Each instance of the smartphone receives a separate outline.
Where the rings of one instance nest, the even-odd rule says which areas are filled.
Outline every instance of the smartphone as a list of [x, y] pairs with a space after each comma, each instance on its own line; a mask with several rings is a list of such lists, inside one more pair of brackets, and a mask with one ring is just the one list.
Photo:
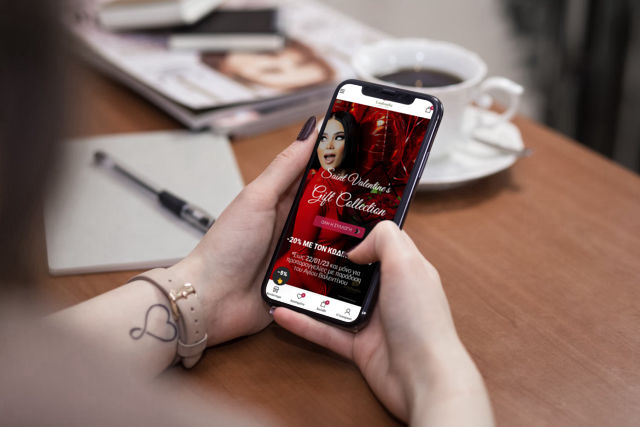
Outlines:
[[379, 264], [359, 265], [349, 261], [345, 254], [360, 243], [381, 220], [392, 220], [402, 227], [413, 193], [424, 169], [443, 111], [439, 99], [429, 95], [356, 80], [347, 80], [338, 85], [319, 131], [319, 135], [261, 287], [262, 298], [270, 305], [286, 307], [332, 324], [353, 330], [361, 328], [367, 321], [376, 298], [379, 275]]

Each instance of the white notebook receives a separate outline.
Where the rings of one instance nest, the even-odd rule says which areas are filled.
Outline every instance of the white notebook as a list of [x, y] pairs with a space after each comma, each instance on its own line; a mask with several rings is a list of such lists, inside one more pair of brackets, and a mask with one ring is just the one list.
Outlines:
[[216, 218], [241, 190], [243, 182], [227, 137], [206, 133], [196, 134], [184, 131], [163, 132], [124, 134], [70, 141], [64, 145], [63, 156], [56, 169], [56, 186], [45, 206], [45, 227], [49, 269], [52, 274], [66, 274], [141, 269], [170, 265], [188, 254], [204, 235], [161, 206], [153, 196], [110, 170], [93, 164], [94, 150], [103, 150], [132, 171], [159, 187], [203, 208]]

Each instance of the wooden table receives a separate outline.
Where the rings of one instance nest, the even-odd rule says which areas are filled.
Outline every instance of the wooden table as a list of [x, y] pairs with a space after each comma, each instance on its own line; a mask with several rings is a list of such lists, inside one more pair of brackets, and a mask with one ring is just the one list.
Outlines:
[[[417, 194], [404, 227], [424, 254], [440, 271], [460, 335], [486, 380], [499, 425], [639, 425], [640, 419], [640, 177], [542, 126], [522, 117], [515, 120], [527, 144], [537, 151], [507, 171], [462, 188], [445, 192]], [[380, 405], [352, 364], [271, 324], [264, 332], [211, 349], [196, 368], [184, 373], [186, 394], [205, 389], [222, 393], [239, 402], [264, 409], [283, 425], [389, 425], [397, 423]], [[73, 136], [175, 128], [180, 125], [126, 89], [80, 66], [76, 71], [84, 103], [74, 116]], [[294, 138], [301, 123], [263, 135], [235, 141], [233, 146], [242, 174], [248, 183]], [[79, 302], [122, 284], [132, 272], [50, 278], [48, 291], [58, 308]]]

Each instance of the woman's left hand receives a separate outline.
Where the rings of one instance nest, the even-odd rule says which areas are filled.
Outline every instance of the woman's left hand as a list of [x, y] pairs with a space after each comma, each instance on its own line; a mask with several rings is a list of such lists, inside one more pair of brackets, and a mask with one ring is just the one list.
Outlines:
[[258, 332], [268, 325], [271, 320], [268, 310], [261, 297], [259, 288], [297, 190], [300, 178], [310, 157], [317, 133], [314, 118], [309, 118], [298, 137], [304, 139], [296, 141], [278, 155], [262, 174], [247, 186], [223, 212], [192, 253], [171, 268], [177, 276], [194, 284], [205, 308], [207, 319], [208, 347], [234, 338]]

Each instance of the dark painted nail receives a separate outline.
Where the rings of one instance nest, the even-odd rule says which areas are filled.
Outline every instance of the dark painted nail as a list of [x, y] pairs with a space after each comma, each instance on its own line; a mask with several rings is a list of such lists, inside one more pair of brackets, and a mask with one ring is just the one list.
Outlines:
[[315, 116], [311, 116], [306, 121], [297, 137], [297, 141], [303, 141], [307, 139], [311, 134], [316, 125], [316, 120]]

